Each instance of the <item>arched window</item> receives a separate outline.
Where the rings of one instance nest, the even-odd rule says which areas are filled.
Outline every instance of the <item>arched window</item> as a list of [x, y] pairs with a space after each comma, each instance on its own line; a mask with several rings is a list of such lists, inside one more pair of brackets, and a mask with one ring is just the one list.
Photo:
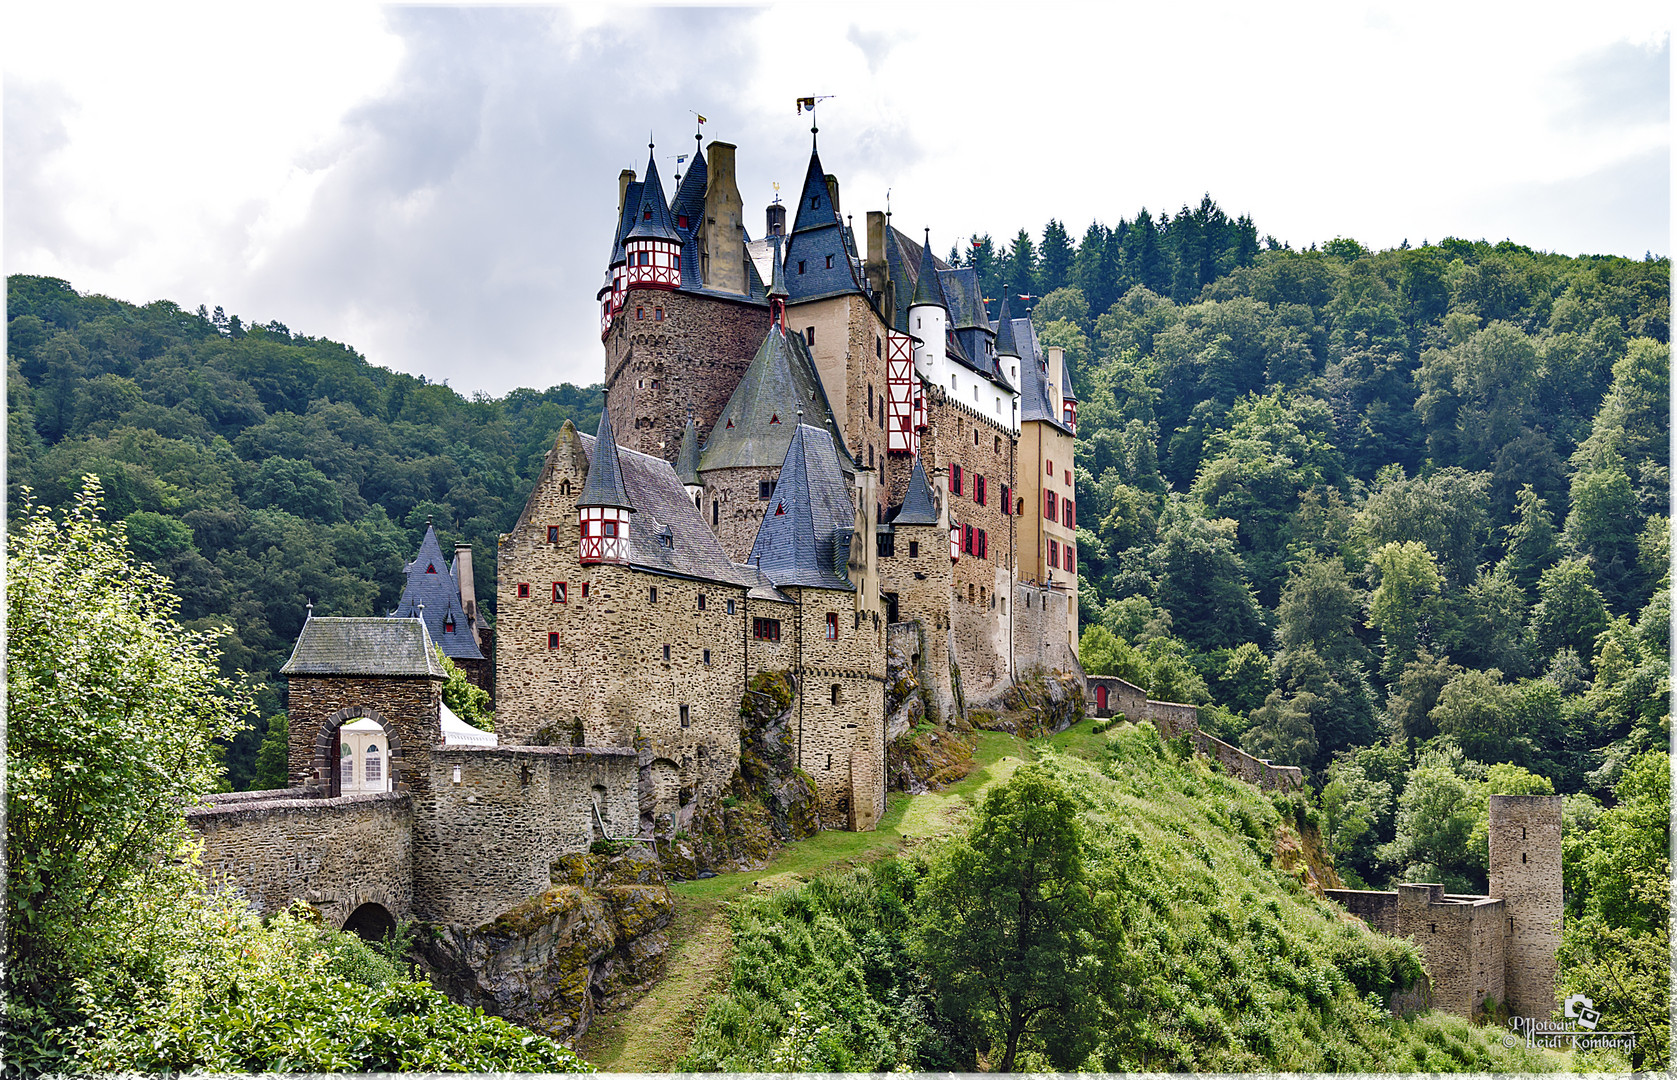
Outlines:
[[370, 743], [367, 748], [365, 759], [364, 780], [366, 784], [374, 784], [382, 782], [382, 757], [376, 743]]
[[840, 684], [832, 684], [830, 690], [832, 704], [836, 705], [840, 703]]
[[340, 743], [340, 783], [344, 786], [354, 785], [354, 760], [351, 748], [347, 743]]

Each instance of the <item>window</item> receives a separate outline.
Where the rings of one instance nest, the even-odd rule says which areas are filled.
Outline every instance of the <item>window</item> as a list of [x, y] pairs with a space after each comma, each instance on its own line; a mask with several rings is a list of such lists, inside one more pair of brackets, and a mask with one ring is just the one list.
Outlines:
[[664, 662], [669, 662], [671, 659], [671, 647], [668, 643], [662, 646], [662, 656]]
[[656, 585], [649, 587], [649, 604], [656, 604], [658, 599], [658, 593]]
[[616, 537], [618, 534], [618, 522], [614, 520], [605, 520], [601, 522], [602, 529], [601, 534], [604, 537]]
[[882, 558], [894, 556], [894, 534], [887, 532], [877, 532], [876, 537], [876, 543], [877, 555]]
[[962, 527], [963, 532], [962, 551], [967, 554], [974, 554], [974, 527], [971, 525], [966, 525]]
[[637, 306], [636, 315], [637, 320], [644, 320], [645, 316], [644, 307]]
[[[660, 322], [664, 320], [664, 313], [662, 307], [655, 307], [654, 316], [654, 322]], [[655, 389], [657, 385], [657, 380], [653, 380]]]
[[870, 420], [874, 418], [874, 395], [872, 387], [870, 383], [867, 388], [867, 408], [868, 416]]
[[1048, 550], [1048, 560], [1050, 568], [1059, 568], [1059, 546], [1056, 540], [1050, 539], [1047, 544]]
[[568, 598], [567, 594], [568, 590], [566, 581], [552, 582], [552, 602], [557, 603], [566, 603]]
[[428, 564], [426, 571], [427, 574], [434, 574], [437, 572], [434, 564]]
[[690, 707], [685, 704], [679, 706], [679, 715], [680, 727], [685, 728], [690, 727]]
[[999, 436], [994, 436], [994, 452], [999, 453], [1001, 452], [1001, 441]]
[[980, 528], [977, 532], [977, 549], [976, 554], [981, 558], [987, 558], [987, 532]]
[[689, 227], [689, 220], [688, 215], [682, 214], [677, 216], [677, 222], [678, 228], [685, 229]]
[[528, 583], [519, 583], [517, 586], [517, 597], [521, 599], [530, 598], [530, 587]]
[[551, 544], [558, 544], [559, 536], [559, 530], [557, 526], [549, 526], [547, 529], [547, 542]]
[[962, 468], [959, 464], [951, 463], [949, 467], [949, 485], [951, 494], [956, 495], [962, 494]]
[[1064, 569], [1069, 572], [1075, 573], [1076, 569], [1076, 562], [1075, 549], [1072, 545], [1068, 544], [1064, 547]]
[[1001, 508], [1004, 516], [1012, 514], [1012, 505], [1011, 490], [1009, 485], [1003, 484], [1001, 490]]
[[919, 545], [917, 541], [910, 541], [909, 546], [909, 558], [918, 558], [919, 554]]
[[1044, 491], [1044, 516], [1047, 521], [1056, 521], [1058, 517], [1057, 512], [1057, 495], [1052, 491]]
[[830, 698], [831, 704], [836, 705], [840, 704], [840, 695], [841, 693], [840, 684], [832, 684], [830, 688]]
[[583, 599], [587, 599], [589, 594], [589, 582], [583, 582], [581, 588], [581, 595]]
[[1049, 459], [1046, 463], [1046, 475], [1051, 477], [1054, 472], [1053, 462]]
[[445, 619], [443, 628], [445, 633], [451, 634], [455, 632], [456, 626], [455, 620], [452, 614], [448, 614]]
[[838, 636], [838, 618], [837, 613], [830, 612], [826, 614], [826, 640], [837, 640]]
[[719, 501], [713, 500], [712, 515], [712, 524], [713, 530], [719, 526]]
[[354, 757], [351, 747], [347, 744], [340, 744], [340, 777], [341, 785], [354, 785]]
[[779, 642], [781, 635], [780, 624], [779, 620], [763, 618], [753, 618], [753, 635], [756, 640]]
[[711, 650], [705, 648], [702, 652], [702, 661], [705, 666], [711, 666]]
[[1068, 487], [1072, 485], [1072, 476], [1070, 470], [1068, 469], [1064, 471], [1064, 482]]
[[707, 610], [707, 599], [706, 595], [701, 593], [697, 597], [697, 606], [698, 610]]
[[773, 486], [772, 481], [759, 481], [758, 488], [758, 499], [765, 501], [772, 497]]
[[815, 332], [816, 328], [813, 326], [808, 326], [805, 331], [806, 345], [813, 347], [815, 343]]
[[825, 258], [825, 269], [832, 269], [833, 265], [833, 256], [829, 253]]
[[366, 753], [364, 771], [364, 783], [382, 782], [382, 757], [376, 744], [369, 744]]
[[1063, 523], [1069, 528], [1075, 528], [1075, 503], [1068, 499], [1063, 501]]
[[973, 484], [974, 492], [974, 501], [980, 505], [987, 505], [987, 483], [986, 478], [982, 475], [975, 475]]
[[549, 632], [547, 636], [548, 643], [547, 647], [551, 650], [555, 650], [559, 648], [560, 636], [557, 632]]
[[726, 614], [731, 615], [735, 614], [735, 599], [728, 599], [726, 602]]
[[805, 261], [801, 260], [798, 263], [798, 273], [801, 275], [805, 273]]

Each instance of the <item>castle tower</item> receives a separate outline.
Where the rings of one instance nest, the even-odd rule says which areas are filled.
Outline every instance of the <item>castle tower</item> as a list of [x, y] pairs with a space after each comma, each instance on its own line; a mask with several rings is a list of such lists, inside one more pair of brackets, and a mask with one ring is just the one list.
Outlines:
[[1069, 365], [1066, 363], [1062, 352], [1060, 360], [1061, 374], [1061, 399], [1063, 424], [1075, 435], [1076, 429], [1076, 414], [1077, 398], [1073, 387]]
[[1547, 1018], [1555, 1007], [1556, 955], [1560, 940], [1563, 899], [1561, 854], [1562, 832], [1562, 796], [1493, 796], [1489, 796], [1488, 819], [1489, 862], [1488, 893], [1503, 900], [1506, 908], [1506, 991], [1508, 1010], [1514, 1015]]
[[922, 378], [936, 386], [944, 386], [947, 381], [946, 349], [949, 320], [949, 307], [940, 282], [930, 246], [928, 228], [922, 251], [918, 277], [908, 310], [908, 331], [914, 339], [914, 367]]
[[1017, 336], [1009, 310], [1007, 293], [1005, 287], [999, 310], [994, 348], [996, 372], [1009, 383], [1013, 391], [1010, 396], [1011, 406], [1011, 417], [1007, 418], [1007, 423], [1016, 433], [1019, 428], [1019, 389], [1021, 385], [1021, 351], [1017, 341]]
[[689, 498], [693, 500], [695, 507], [700, 507], [702, 500], [703, 486], [697, 472], [700, 450], [698, 431], [690, 410], [684, 429], [680, 448], [674, 465], [675, 471]]
[[[480, 661], [484, 660], [469, 614], [461, 603], [461, 589], [445, 559], [434, 527], [429, 522], [415, 559], [405, 566], [406, 582], [396, 608], [389, 615], [393, 618], [422, 618], [432, 641], [439, 645], [452, 661]], [[465, 550], [466, 561], [462, 569], [470, 572], [470, 550], [468, 546]]]
[[596, 448], [586, 481], [577, 501], [580, 530], [580, 562], [584, 564], [625, 563], [629, 560], [629, 515], [636, 511], [625, 489], [617, 448], [608, 411], [602, 410], [596, 438]]
[[624, 240], [624, 251], [626, 258], [626, 284], [628, 288], [644, 287], [675, 290], [681, 283], [680, 257], [682, 242], [669, 209], [649, 143], [649, 158], [645, 179], [640, 186], [640, 198]]

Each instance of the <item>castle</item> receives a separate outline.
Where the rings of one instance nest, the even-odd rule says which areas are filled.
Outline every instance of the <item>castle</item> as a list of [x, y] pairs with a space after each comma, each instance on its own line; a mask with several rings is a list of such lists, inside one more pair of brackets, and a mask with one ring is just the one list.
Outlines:
[[[873, 829], [885, 811], [887, 641], [906, 642], [932, 713], [945, 719], [1000, 698], [1018, 677], [1039, 668], [1078, 674], [1074, 456], [1076, 400], [1060, 349], [1040, 349], [1029, 320], [1012, 318], [1005, 296], [991, 321], [973, 268], [951, 268], [871, 211], [864, 254], [814, 147], [790, 232], [785, 205], [769, 204], [763, 237], [746, 235], [731, 145], [714, 141], [667, 196], [655, 165], [619, 176], [617, 227], [600, 303], [607, 400], [593, 435], [562, 425], [516, 525], [498, 540], [495, 627], [478, 610], [470, 547], [458, 546], [451, 564], [429, 526], [389, 618], [308, 618], [288, 664], [288, 788], [216, 795], [188, 816], [205, 841], [205, 870], [226, 875], [263, 911], [304, 897], [337, 924], [373, 932], [410, 913], [430, 923], [477, 925], [548, 889], [554, 860], [604, 839], [671, 837], [720, 803], [741, 765], [741, 711], [757, 675], [784, 673], [794, 693], [784, 721], [790, 756], [820, 828]], [[496, 734], [479, 733], [448, 711], [438, 650], [496, 694]]]

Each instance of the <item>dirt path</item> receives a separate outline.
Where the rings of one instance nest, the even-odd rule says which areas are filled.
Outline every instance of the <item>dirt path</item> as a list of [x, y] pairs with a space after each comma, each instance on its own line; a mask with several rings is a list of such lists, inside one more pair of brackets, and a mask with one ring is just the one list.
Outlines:
[[826, 832], [780, 849], [765, 870], [728, 874], [672, 886], [676, 906], [664, 976], [647, 993], [625, 1009], [599, 1015], [575, 1048], [601, 1072], [668, 1072], [687, 1050], [695, 1026], [712, 1000], [726, 985], [733, 948], [727, 913], [731, 902], [748, 893], [792, 887], [825, 870], [853, 866], [891, 856], [923, 840], [951, 834], [964, 825], [973, 808], [991, 786], [1005, 781], [1031, 753], [1024, 743], [1009, 735], [981, 732], [971, 775], [941, 791], [915, 796], [892, 794], [879, 828], [869, 833]]

